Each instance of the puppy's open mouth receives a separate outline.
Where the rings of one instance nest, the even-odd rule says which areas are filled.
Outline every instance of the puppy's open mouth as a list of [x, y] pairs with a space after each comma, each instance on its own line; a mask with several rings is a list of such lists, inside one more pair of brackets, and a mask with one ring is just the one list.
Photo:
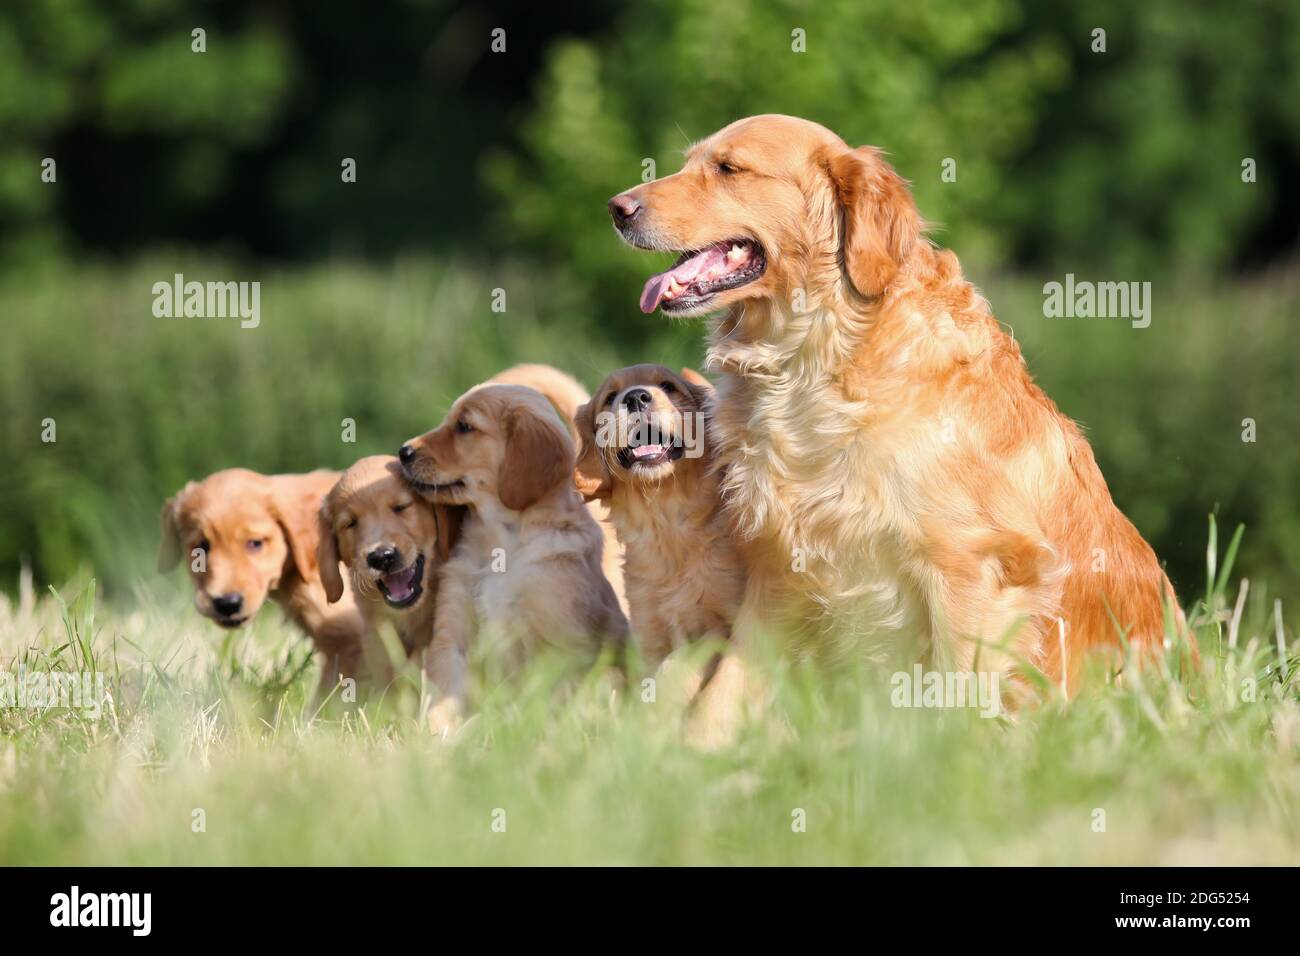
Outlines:
[[421, 554], [414, 563], [401, 571], [391, 572], [380, 577], [377, 582], [379, 589], [388, 605], [395, 608], [409, 607], [418, 600], [422, 592], [422, 580], [424, 569], [424, 558]]
[[248, 616], [234, 618], [228, 617], [217, 616], [212, 619], [221, 627], [229, 629], [233, 629], [241, 627], [249, 620]]
[[671, 269], [651, 277], [645, 284], [640, 301], [641, 311], [648, 314], [660, 308], [667, 313], [679, 313], [703, 308], [718, 294], [740, 287], [757, 279], [765, 272], [766, 262], [762, 248], [754, 241], [746, 239], [732, 239], [709, 246], [702, 250], [685, 252]]
[[684, 450], [682, 445], [676, 442], [656, 443], [645, 441], [634, 435], [628, 445], [616, 454], [621, 466], [630, 471], [640, 468], [649, 469], [681, 459]]

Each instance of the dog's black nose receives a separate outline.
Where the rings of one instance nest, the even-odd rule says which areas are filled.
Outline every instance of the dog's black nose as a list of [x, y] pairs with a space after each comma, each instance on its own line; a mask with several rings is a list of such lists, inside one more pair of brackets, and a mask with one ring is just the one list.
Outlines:
[[409, 464], [415, 457], [415, 450], [412, 446], [403, 444], [398, 451], [398, 455], [399, 459], [402, 464]]
[[237, 615], [243, 606], [243, 598], [240, 593], [230, 593], [213, 597], [212, 602], [214, 608], [221, 616], [230, 617]]
[[388, 545], [384, 545], [374, 549], [367, 554], [366, 559], [369, 566], [377, 571], [389, 571], [397, 561], [399, 556], [396, 548]]
[[652, 397], [649, 391], [644, 388], [633, 388], [626, 393], [623, 398], [622, 403], [627, 410], [633, 412], [637, 412], [642, 411], [650, 406], [652, 401]]
[[629, 194], [623, 193], [611, 198], [607, 204], [616, 225], [622, 226], [628, 223], [638, 215], [642, 208], [641, 204]]

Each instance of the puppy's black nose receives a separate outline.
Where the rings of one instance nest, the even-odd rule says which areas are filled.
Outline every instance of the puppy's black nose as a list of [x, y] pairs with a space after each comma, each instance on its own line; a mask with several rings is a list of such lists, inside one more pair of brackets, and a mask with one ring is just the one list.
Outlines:
[[632, 220], [640, 213], [642, 206], [638, 201], [627, 193], [617, 195], [609, 200], [607, 204], [616, 225], [621, 227]]
[[403, 464], [409, 464], [415, 457], [415, 450], [412, 446], [404, 444], [400, 448], [398, 452], [399, 461]]
[[214, 609], [223, 616], [227, 617], [236, 616], [243, 607], [243, 598], [240, 593], [230, 593], [213, 597], [212, 602]]
[[652, 401], [652, 397], [649, 391], [644, 388], [635, 388], [628, 391], [624, 396], [622, 403], [627, 410], [631, 412], [637, 412], [642, 411], [650, 406]]
[[366, 559], [369, 566], [377, 571], [388, 571], [395, 565], [399, 556], [396, 548], [388, 545], [384, 545], [374, 549], [367, 554]]

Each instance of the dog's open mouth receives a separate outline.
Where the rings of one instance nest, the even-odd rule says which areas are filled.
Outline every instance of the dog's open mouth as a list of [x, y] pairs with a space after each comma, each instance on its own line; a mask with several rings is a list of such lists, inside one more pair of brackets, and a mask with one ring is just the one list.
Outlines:
[[762, 249], [757, 243], [747, 239], [734, 239], [717, 243], [699, 251], [689, 251], [683, 254], [671, 269], [651, 277], [645, 284], [640, 301], [641, 310], [648, 314], [659, 308], [666, 312], [683, 312], [702, 307], [718, 294], [741, 286], [760, 278], [767, 264]]
[[410, 606], [418, 600], [422, 591], [422, 579], [424, 568], [424, 558], [421, 554], [414, 563], [401, 571], [391, 572], [378, 578], [378, 586], [385, 600], [391, 607], [402, 608]]
[[249, 620], [249, 616], [244, 616], [235, 618], [229, 617], [218, 616], [213, 619], [222, 628], [233, 629], [241, 627]]
[[621, 466], [630, 471], [639, 468], [649, 469], [681, 459], [684, 450], [682, 444], [671, 439], [659, 442], [652, 442], [634, 432], [627, 446], [620, 450], [616, 455]]

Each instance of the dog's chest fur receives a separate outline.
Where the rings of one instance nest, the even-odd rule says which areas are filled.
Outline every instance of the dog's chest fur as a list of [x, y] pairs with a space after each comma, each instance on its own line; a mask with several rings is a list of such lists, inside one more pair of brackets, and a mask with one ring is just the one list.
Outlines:
[[468, 570], [480, 641], [500, 641], [510, 655], [530, 654], [542, 644], [588, 643], [595, 638], [592, 621], [585, 619], [586, 598], [575, 575], [595, 567], [592, 556], [598, 554], [601, 541], [599, 528], [579, 503], [574, 514], [558, 521], [534, 521], [527, 517], [477, 514], [466, 523], [453, 560]]
[[554, 549], [554, 542], [546, 540], [552, 535], [526, 532], [519, 521], [475, 522], [469, 533], [466, 550], [474, 564], [474, 587], [475, 609], [483, 625], [496, 630], [504, 630], [518, 617], [520, 599], [528, 590], [530, 569], [547, 558]]
[[690, 491], [669, 486], [650, 491], [618, 487], [610, 511], [626, 551], [624, 580], [632, 618], [632, 628], [648, 661], [656, 662], [677, 646], [702, 637], [725, 637], [741, 597], [744, 578], [742, 561], [732, 542], [726, 517], [721, 513], [714, 481], [706, 478]]
[[928, 629], [924, 601], [907, 573], [913, 535], [907, 525], [906, 486], [895, 451], [894, 424], [880, 419], [867, 402], [850, 399], [834, 381], [793, 368], [759, 376], [727, 376], [720, 386], [716, 416], [721, 455], [726, 468], [722, 494], [737, 536], [767, 563], [766, 573], [798, 606], [790, 610], [808, 627], [858, 635], [905, 630], [919, 634]]

